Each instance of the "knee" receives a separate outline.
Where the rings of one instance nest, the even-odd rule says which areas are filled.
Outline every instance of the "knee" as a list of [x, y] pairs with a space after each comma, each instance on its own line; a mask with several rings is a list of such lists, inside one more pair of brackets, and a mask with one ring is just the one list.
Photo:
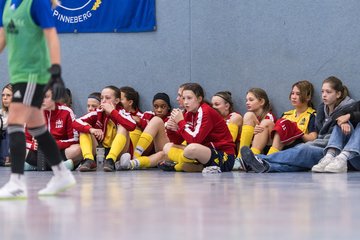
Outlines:
[[243, 121], [243, 125], [248, 125], [255, 126], [256, 120], [257, 119], [255, 114], [252, 112], [247, 112], [244, 114]]
[[171, 146], [172, 148], [174, 144], [172, 143], [166, 143], [163, 148], [164, 155], [165, 153], [167, 155], [170, 150]]
[[184, 156], [188, 158], [193, 158], [195, 156], [198, 151], [197, 144], [189, 144], [184, 150]]

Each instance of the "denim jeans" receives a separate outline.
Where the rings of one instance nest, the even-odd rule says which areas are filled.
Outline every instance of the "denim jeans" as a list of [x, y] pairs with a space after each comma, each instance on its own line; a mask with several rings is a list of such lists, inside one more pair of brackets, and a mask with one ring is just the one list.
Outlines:
[[258, 155], [261, 159], [266, 161], [269, 165], [269, 169], [268, 172], [291, 172], [306, 171], [310, 170], [313, 166], [319, 162], [323, 155], [324, 148], [316, 146], [309, 144], [300, 144], [292, 148], [272, 154], [268, 155]]
[[4, 138], [0, 140], [0, 165], [3, 165], [5, 160], [5, 157], [9, 156], [9, 139], [7, 133], [5, 132], [3, 137]]
[[337, 125], [334, 128], [330, 138], [328, 144], [325, 149], [325, 153], [328, 148], [334, 148], [340, 151], [344, 150], [354, 152], [358, 155], [360, 154], [360, 122], [356, 127], [354, 130], [352, 126], [352, 130], [350, 134], [346, 135], [342, 132], [341, 128]]

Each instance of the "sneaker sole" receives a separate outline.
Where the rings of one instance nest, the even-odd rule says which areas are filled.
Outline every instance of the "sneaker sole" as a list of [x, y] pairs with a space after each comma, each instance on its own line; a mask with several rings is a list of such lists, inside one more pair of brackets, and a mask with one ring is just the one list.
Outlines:
[[105, 167], [102, 169], [106, 172], [115, 172], [115, 169], [109, 168], [110, 167]]
[[79, 171], [82, 172], [92, 172], [98, 170], [96, 168], [92, 169], [87, 169], [89, 168], [83, 169], [85, 168], [80, 168]]
[[323, 169], [318, 169], [313, 167], [311, 170], [312, 172], [319, 173], [325, 173], [325, 170]]
[[329, 173], [347, 173], [347, 169], [339, 169], [341, 170], [337, 169], [325, 169], [324, 172]]
[[53, 193], [38, 193], [38, 196], [54, 196], [71, 188], [75, 186], [76, 184], [76, 182], [75, 182], [73, 183], [72, 183], [64, 187]]
[[257, 173], [262, 173], [267, 169], [257, 160], [256, 160], [255, 156], [251, 150], [250, 148], [246, 147], [242, 147], [241, 149], [241, 153], [242, 159], [246, 164], [250, 166], [250, 168], [256, 172]]
[[20, 197], [16, 196], [18, 197], [0, 197], [0, 201], [5, 201], [12, 200], [16, 201], [17, 200], [26, 200], [28, 199], [27, 196], [18, 196]]

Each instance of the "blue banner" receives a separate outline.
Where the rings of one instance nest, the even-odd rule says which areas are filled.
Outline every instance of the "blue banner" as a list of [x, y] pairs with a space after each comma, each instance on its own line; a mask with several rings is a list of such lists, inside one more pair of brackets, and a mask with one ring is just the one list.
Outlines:
[[61, 0], [59, 6], [53, 10], [53, 16], [56, 21], [56, 27], [59, 33], [63, 33], [76, 32], [80, 33], [99, 32], [131, 32], [152, 31], [156, 30], [155, 9], [155, 0]]

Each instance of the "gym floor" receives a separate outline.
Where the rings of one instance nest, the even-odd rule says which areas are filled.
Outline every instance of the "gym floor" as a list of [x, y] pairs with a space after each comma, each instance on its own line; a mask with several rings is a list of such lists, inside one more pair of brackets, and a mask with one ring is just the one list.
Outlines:
[[[199, 173], [181, 173], [165, 172], [156, 169], [108, 173], [100, 171], [89, 173], [74, 172], [78, 183], [76, 187], [56, 197], [37, 198], [36, 192], [45, 186], [52, 175], [52, 172], [25, 172], [29, 194], [29, 200], [0, 201], [0, 239], [87, 239], [99, 239], [103, 240], [114, 239], [225, 239], [359, 239], [360, 232], [357, 228], [360, 222], [360, 172], [351, 172], [347, 174], [313, 174], [309, 172], [297, 173], [274, 173], [262, 174], [235, 172], [207, 175]], [[10, 168], [0, 167], [0, 184], [3, 185], [9, 178]]]

